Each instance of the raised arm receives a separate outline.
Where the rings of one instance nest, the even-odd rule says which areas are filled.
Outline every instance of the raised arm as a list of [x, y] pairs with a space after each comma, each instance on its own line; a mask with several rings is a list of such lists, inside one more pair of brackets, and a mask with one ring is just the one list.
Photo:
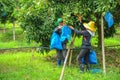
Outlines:
[[67, 26], [71, 29], [74, 30], [74, 27], [72, 26]]

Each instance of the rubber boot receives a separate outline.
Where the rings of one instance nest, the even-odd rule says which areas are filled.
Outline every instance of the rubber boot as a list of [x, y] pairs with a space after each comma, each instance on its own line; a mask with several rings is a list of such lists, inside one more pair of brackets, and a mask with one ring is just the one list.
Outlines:
[[86, 67], [86, 71], [90, 71], [91, 66], [89, 65], [91, 64], [87, 64]]
[[80, 64], [80, 68], [81, 72], [84, 72], [84, 64]]
[[59, 67], [61, 64], [61, 60], [57, 60], [59, 61], [57, 62]]

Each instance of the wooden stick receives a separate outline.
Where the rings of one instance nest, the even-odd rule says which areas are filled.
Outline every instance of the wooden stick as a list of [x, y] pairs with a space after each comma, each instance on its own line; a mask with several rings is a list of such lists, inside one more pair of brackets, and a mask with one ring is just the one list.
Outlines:
[[105, 59], [105, 55], [104, 42], [104, 27], [103, 29], [104, 24], [103, 20], [103, 16], [101, 14], [101, 34], [102, 38], [101, 36], [102, 40], [102, 53], [103, 65], [103, 72], [105, 76], [106, 74], [106, 70]]
[[72, 56], [73, 49], [72, 51], [71, 49], [70, 53], [69, 62], [69, 66], [71, 66]]
[[69, 54], [71, 48], [71, 44], [72, 45], [75, 38], [75, 32], [74, 35], [73, 40], [72, 40], [67, 52], [67, 54], [65, 58], [64, 64], [61, 72], [60, 79], [58, 80], [62, 80], [65, 68]]
[[[71, 66], [72, 56], [73, 49], [72, 51], [71, 49], [70, 53], [69, 62], [69, 66]], [[72, 43], [71, 46], [72, 49], [74, 45], [74, 42], [75, 38], [74, 38]], [[75, 36], [76, 34], [74, 33], [73, 37], [76, 37]]]

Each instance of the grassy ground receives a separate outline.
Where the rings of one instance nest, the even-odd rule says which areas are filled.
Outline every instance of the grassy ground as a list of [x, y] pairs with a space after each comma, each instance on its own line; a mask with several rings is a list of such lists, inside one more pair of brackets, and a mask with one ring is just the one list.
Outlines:
[[[11, 36], [13, 36], [11, 27], [10, 29], [6, 29], [6, 31], [4, 34], [1, 30], [0, 37], [0, 48], [12, 48], [25, 47], [33, 46], [36, 45], [32, 42], [33, 43], [27, 43], [26, 35], [24, 31], [23, 33], [23, 30], [19, 27], [17, 28], [16, 29], [16, 39], [17, 40], [13, 41], [13, 37]], [[38, 43], [38, 45], [39, 45], [39, 44]]]
[[[19, 52], [17, 53], [10, 53], [0, 54], [0, 80], [59, 80], [60, 75], [62, 68], [62, 66], [60, 66], [60, 67], [56, 65], [56, 62], [48, 61], [47, 61], [46, 57], [53, 55], [55, 54], [51, 53], [48, 55], [45, 54], [43, 55], [35, 52], [34, 55], [32, 53], [28, 52], [27, 53], [23, 52]], [[68, 66], [65, 68], [65, 72], [64, 75], [63, 80], [119, 80], [120, 72], [120, 70], [117, 68], [107, 68], [107, 73], [105, 77], [102, 73], [94, 73], [94, 74], [90, 72], [80, 73], [78, 66], [72, 65], [73, 66]]]
[[[3, 55], [1, 51], [0, 52], [0, 80], [59, 80], [60, 75], [62, 68], [62, 66], [58, 67], [56, 61], [56, 56], [55, 51], [50, 51], [47, 55], [47, 52], [43, 52], [42, 54], [35, 52], [33, 55], [32, 51], [27, 52], [27, 51], [22, 52], [24, 51], [19, 50], [19, 52], [17, 51], [5, 51]], [[107, 73], [105, 77], [102, 73], [98, 73], [86, 72], [83, 74], [81, 74], [77, 63], [75, 60], [77, 58], [73, 58], [75, 63], [74, 65], [73, 63], [71, 67], [67, 66], [65, 69], [63, 80], [119, 80], [120, 74], [120, 69], [119, 71], [120, 63], [120, 56], [119, 51], [120, 53], [120, 47], [116, 47], [118, 48], [107, 48], [105, 49], [106, 57], [106, 63]], [[34, 46], [34, 43], [28, 44], [26, 39], [25, 37], [25, 33], [19, 28], [17, 28], [16, 31], [16, 41], [13, 41], [12, 38], [12, 29], [8, 31], [5, 33], [0, 33], [0, 48], [13, 48], [29, 46]], [[120, 35], [117, 35], [116, 37], [110, 38], [105, 39], [105, 45], [114, 45], [118, 44], [120, 39], [119, 36]], [[100, 50], [96, 49], [95, 49], [97, 53], [99, 63], [100, 64], [96, 66], [102, 69], [102, 55]], [[80, 47], [81, 43], [81, 38], [76, 38], [75, 42], [75, 46]], [[92, 44], [95, 46], [97, 42], [97, 38], [95, 36], [92, 40]], [[118, 31], [117, 29], [117, 34], [118, 34], [120, 33], [119, 29]], [[78, 51], [77, 53], [79, 53]]]

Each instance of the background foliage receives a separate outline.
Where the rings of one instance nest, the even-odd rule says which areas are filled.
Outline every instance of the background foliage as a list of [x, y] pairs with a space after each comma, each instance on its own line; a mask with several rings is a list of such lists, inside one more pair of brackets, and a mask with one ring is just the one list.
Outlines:
[[[87, 0], [26, 0], [2, 0], [1, 2], [0, 0], [0, 5], [2, 8], [0, 9], [1, 15], [0, 14], [1, 20], [1, 22], [11, 21], [12, 22], [16, 20], [19, 22], [24, 31], [26, 31], [27, 37], [28, 42], [34, 41], [38, 43], [42, 43], [43, 46], [49, 46], [50, 38], [50, 36], [53, 30], [56, 26], [55, 23], [57, 19], [57, 18], [61, 17], [65, 19], [66, 21], [65, 23], [69, 25], [71, 25], [79, 29], [78, 21], [77, 19], [78, 17], [76, 16], [82, 15], [83, 17], [83, 22], [88, 22], [91, 20], [95, 21], [98, 29], [98, 36], [100, 36], [100, 23], [101, 15], [103, 15], [104, 16], [107, 11], [111, 11], [109, 12], [113, 13], [116, 23], [118, 23], [120, 22], [117, 16], [120, 12], [120, 5], [119, 5], [117, 0], [106, 0], [108, 1], [102, 0], [93, 0], [95, 1]], [[105, 37], [109, 37], [114, 35], [113, 34], [115, 33], [115, 26], [109, 29], [108, 30], [107, 25], [106, 23], [104, 28], [105, 30]], [[98, 41], [99, 43], [100, 37], [97, 38], [99, 38]]]

